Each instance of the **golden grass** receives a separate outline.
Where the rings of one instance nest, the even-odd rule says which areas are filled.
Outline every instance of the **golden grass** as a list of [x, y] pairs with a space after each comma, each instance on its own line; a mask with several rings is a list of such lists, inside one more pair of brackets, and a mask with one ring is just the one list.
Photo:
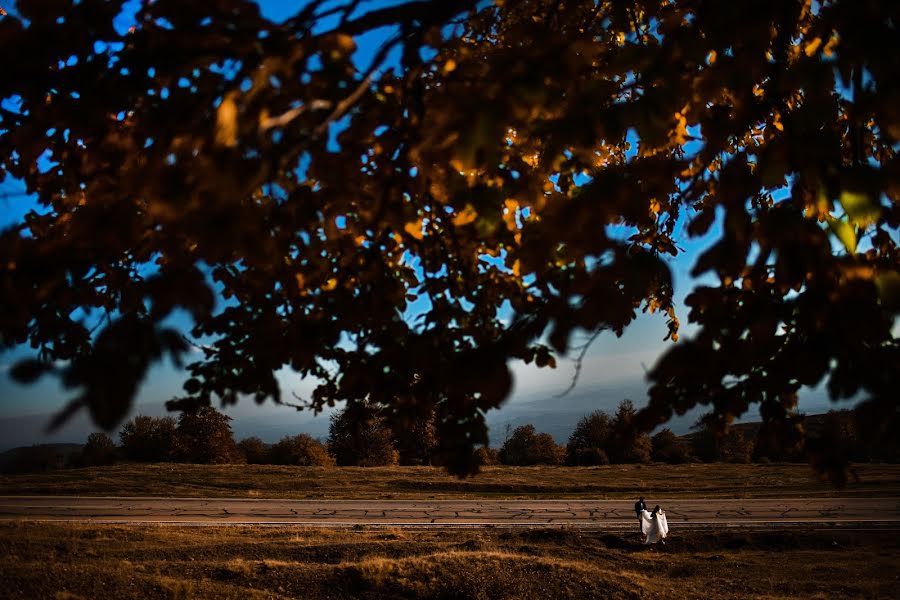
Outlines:
[[843, 490], [835, 490], [829, 483], [816, 479], [808, 466], [796, 464], [746, 465], [715, 464], [667, 465], [613, 465], [602, 467], [488, 467], [479, 475], [462, 480], [448, 475], [438, 467], [341, 468], [234, 465], [127, 464], [108, 467], [59, 471], [50, 473], [0, 476], [0, 495], [35, 495], [52, 494], [85, 495], [199, 497], [380, 499], [503, 498], [630, 498], [637, 491], [654, 496], [719, 498], [857, 495], [900, 496], [900, 465], [865, 464], [857, 467], [860, 479]]
[[341, 530], [265, 527], [96, 526], [88, 524], [0, 523], [0, 579], [3, 598], [309, 598], [483, 598], [488, 599], [629, 598], [900, 598], [895, 561], [900, 545], [895, 532], [851, 530], [808, 531], [790, 530], [749, 534], [712, 531], [672, 532], [668, 545], [644, 548], [636, 535], [572, 529], [385, 529]]

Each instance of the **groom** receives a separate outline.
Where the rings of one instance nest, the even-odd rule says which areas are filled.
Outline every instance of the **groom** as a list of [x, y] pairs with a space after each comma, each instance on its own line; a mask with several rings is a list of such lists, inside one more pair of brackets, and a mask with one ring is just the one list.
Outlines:
[[641, 515], [642, 511], [646, 510], [646, 506], [644, 502], [644, 498], [640, 497], [638, 501], [635, 503], [634, 508], [637, 517], [640, 523]]

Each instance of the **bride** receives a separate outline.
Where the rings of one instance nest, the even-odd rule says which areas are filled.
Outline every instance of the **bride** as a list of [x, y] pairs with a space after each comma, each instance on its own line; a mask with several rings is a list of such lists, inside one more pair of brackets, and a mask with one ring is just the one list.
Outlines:
[[641, 521], [641, 531], [646, 537], [644, 544], [652, 544], [661, 541], [665, 545], [664, 539], [667, 535], [669, 529], [665, 513], [657, 504], [651, 513], [646, 510], [641, 511], [640, 515]]

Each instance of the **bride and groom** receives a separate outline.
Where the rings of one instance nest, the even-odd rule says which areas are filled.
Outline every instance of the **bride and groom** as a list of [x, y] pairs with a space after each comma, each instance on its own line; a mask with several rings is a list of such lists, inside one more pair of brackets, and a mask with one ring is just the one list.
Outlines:
[[642, 496], [635, 504], [635, 512], [641, 527], [641, 532], [645, 537], [644, 544], [653, 544], [660, 540], [664, 546], [666, 544], [664, 540], [667, 535], [669, 530], [665, 513], [657, 504], [652, 512], [648, 511]]

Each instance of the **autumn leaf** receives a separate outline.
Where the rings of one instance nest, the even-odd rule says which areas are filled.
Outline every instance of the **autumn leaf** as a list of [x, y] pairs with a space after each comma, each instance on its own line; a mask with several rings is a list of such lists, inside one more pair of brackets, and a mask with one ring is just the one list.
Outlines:
[[233, 147], [237, 145], [237, 141], [238, 125], [237, 121], [238, 115], [238, 109], [233, 93], [229, 93], [222, 100], [216, 112], [216, 144], [227, 147]]
[[466, 206], [453, 217], [453, 224], [458, 227], [464, 226], [470, 224], [478, 217], [478, 213], [471, 204], [466, 204]]
[[423, 231], [423, 219], [419, 219], [418, 221], [405, 223], [404, 230], [407, 234], [418, 240], [422, 240], [424, 236]]

